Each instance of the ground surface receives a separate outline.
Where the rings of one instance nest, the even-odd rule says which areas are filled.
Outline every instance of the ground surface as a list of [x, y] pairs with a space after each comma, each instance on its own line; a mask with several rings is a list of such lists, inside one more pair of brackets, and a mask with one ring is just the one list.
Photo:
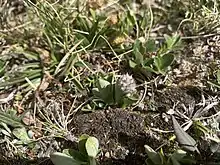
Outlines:
[[[49, 157], [51, 153], [68, 148], [77, 149], [77, 140], [83, 133], [95, 137], [99, 140], [101, 152], [97, 157], [97, 162], [102, 165], [140, 165], [144, 164], [149, 155], [146, 153], [144, 145], [148, 145], [159, 153], [163, 150], [166, 158], [176, 150], [183, 147], [180, 142], [170, 115], [173, 115], [188, 135], [195, 139], [199, 154], [195, 152], [187, 152], [200, 165], [215, 165], [220, 164], [220, 91], [220, 37], [219, 33], [220, 5], [215, 1], [202, 1], [197, 0], [181, 2], [177, 1], [113, 1], [91, 0], [79, 2], [75, 1], [35, 1], [8, 0], [0, 2], [0, 123], [0, 164], [52, 164]], [[171, 57], [166, 54], [174, 54], [174, 60], [168, 61]], [[166, 56], [158, 62], [154, 62], [161, 56]], [[181, 42], [176, 38], [176, 34], [181, 37]], [[167, 39], [166, 35], [175, 36]]]

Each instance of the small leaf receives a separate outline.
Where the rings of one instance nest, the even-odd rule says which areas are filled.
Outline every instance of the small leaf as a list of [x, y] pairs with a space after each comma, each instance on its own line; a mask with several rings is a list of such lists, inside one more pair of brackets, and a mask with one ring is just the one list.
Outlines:
[[4, 74], [6, 66], [7, 66], [6, 62], [4, 60], [0, 60], [0, 76], [2, 76]]
[[144, 62], [143, 57], [143, 56], [138, 50], [135, 55], [135, 62], [139, 65], [143, 65], [143, 60]]
[[182, 150], [179, 149], [177, 150], [169, 157], [168, 162], [169, 165], [180, 165], [184, 164], [189, 165], [195, 164], [197, 162], [189, 155], [186, 154], [188, 153]]
[[170, 66], [173, 62], [174, 60], [174, 55], [170, 54], [166, 54], [162, 56], [161, 59], [161, 70], [163, 70]]
[[176, 157], [171, 157], [172, 163], [172, 165], [182, 165], [174, 158]]
[[89, 31], [89, 36], [87, 37], [90, 42], [92, 42], [92, 41], [96, 34], [98, 30], [99, 21], [98, 20], [94, 22], [93, 23], [93, 24]]
[[31, 140], [28, 135], [26, 130], [23, 126], [22, 128], [15, 128], [12, 132], [14, 136], [20, 140], [25, 143], [29, 143]]
[[149, 161], [154, 163], [154, 165], [161, 165], [162, 163], [162, 161], [160, 155], [156, 152], [149, 146], [148, 145], [144, 145], [145, 149], [145, 151], [146, 151], [148, 156], [151, 161]]
[[155, 41], [153, 40], [149, 40], [145, 43], [146, 51], [147, 52], [155, 52], [157, 48], [156, 49]]
[[78, 161], [86, 162], [87, 160], [87, 156], [81, 153], [80, 152], [73, 149], [64, 149], [62, 153], [66, 154], [66, 155], [70, 156], [74, 159]]
[[23, 127], [23, 123], [22, 125], [21, 120], [20, 118], [16, 116], [15, 111], [11, 110], [7, 111], [9, 112], [0, 112], [0, 122], [4, 123], [11, 126], [15, 128], [18, 127]]
[[110, 82], [107, 81], [101, 78], [98, 80], [98, 88], [101, 89], [106, 87], [111, 84], [110, 83]]
[[183, 159], [186, 155], [186, 152], [182, 150], [179, 149], [177, 150], [173, 153], [171, 157], [175, 158], [178, 162], [179, 161]]
[[148, 58], [144, 60], [144, 66], [151, 66], [152, 67], [154, 63], [154, 58]]
[[131, 60], [129, 60], [129, 66], [132, 68], [134, 68], [138, 65], [136, 63]]
[[135, 62], [139, 65], [143, 65], [143, 56], [140, 51], [141, 51], [141, 47], [142, 45], [141, 41], [137, 39], [134, 43], [133, 47], [133, 51], [135, 58]]
[[161, 57], [155, 57], [154, 59], [154, 63], [156, 67], [157, 71], [159, 71], [160, 72], [162, 67], [161, 66]]
[[217, 81], [219, 85], [220, 83], [220, 70], [218, 70], [217, 73]]
[[79, 139], [78, 148], [80, 152], [81, 153], [85, 155], [87, 155], [86, 147], [85, 146], [86, 142], [89, 137], [90, 136], [86, 134], [82, 134], [84, 135], [81, 135]]
[[161, 57], [159, 56], [154, 59], [154, 61], [155, 65], [159, 72], [163, 74], [173, 62], [174, 60], [174, 55], [170, 54], [166, 54]]
[[108, 105], [114, 104], [114, 91], [113, 86], [115, 85], [111, 85], [111, 84], [109, 85], [104, 88], [99, 89], [99, 91], [97, 88], [93, 88], [93, 91], [92, 89], [94, 96], [95, 96], [101, 101], [102, 101], [106, 104], [110, 104]]
[[197, 151], [199, 154], [199, 151], [197, 147], [196, 146], [196, 141], [187, 133], [183, 130], [173, 115], [172, 117], [173, 125], [175, 134], [177, 138], [177, 139], [180, 144], [185, 150], [192, 151]]
[[86, 145], [86, 149], [88, 156], [95, 158], [97, 155], [99, 151], [99, 143], [97, 138], [93, 137], [89, 137], [86, 142], [85, 147]]
[[153, 161], [150, 159], [146, 159], [145, 163], [148, 165], [155, 165]]
[[164, 37], [166, 41], [167, 49], [169, 50], [173, 49], [177, 46], [179, 45], [181, 37], [180, 39], [180, 36], [177, 34], [176, 34], [173, 36], [169, 36], [165, 34]]
[[89, 10], [94, 21], [95, 19], [96, 21], [96, 11], [91, 8]]
[[130, 22], [131, 22], [134, 26], [136, 22], [136, 18], [132, 10], [129, 9], [127, 12], [127, 16]]
[[16, 116], [17, 112], [16, 110], [12, 109], [10, 109], [10, 111], [9, 109], [7, 113], [11, 115], [12, 116]]
[[56, 153], [52, 153], [50, 156], [50, 158], [54, 165], [80, 165], [87, 164], [87, 162], [78, 161], [73, 158], [72, 157], [67, 155], [63, 153], [55, 152]]
[[115, 84], [114, 87], [114, 99], [115, 103], [116, 103], [120, 104], [122, 101], [124, 97], [124, 93], [121, 89], [121, 87], [117, 84]]

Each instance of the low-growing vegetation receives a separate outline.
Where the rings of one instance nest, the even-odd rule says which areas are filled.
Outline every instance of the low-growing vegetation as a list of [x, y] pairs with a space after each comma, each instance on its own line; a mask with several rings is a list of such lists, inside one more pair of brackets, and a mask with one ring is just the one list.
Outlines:
[[108, 165], [112, 164], [127, 165], [220, 165], [220, 160], [220, 32], [220, 3], [216, 0], [196, 0], [188, 1], [168, 0], [164, 1], [154, 0], [150, 1], [144, 0], [53, 0], [1, 0], [0, 5], [0, 128], [0, 164], [25, 164], [44, 165], [48, 164], [61, 165]]

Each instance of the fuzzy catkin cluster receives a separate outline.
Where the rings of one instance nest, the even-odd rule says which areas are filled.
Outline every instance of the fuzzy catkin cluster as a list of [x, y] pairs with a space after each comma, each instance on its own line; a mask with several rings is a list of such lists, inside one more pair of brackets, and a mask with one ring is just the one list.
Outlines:
[[137, 86], [135, 81], [133, 77], [127, 73], [128, 74], [121, 75], [119, 79], [118, 80], [118, 84], [123, 92], [126, 94], [132, 95], [132, 94], [136, 93], [136, 86]]

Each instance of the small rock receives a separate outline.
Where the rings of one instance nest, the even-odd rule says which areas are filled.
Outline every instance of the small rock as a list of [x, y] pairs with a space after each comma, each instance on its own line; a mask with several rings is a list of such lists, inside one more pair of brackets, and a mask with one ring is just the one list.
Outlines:
[[34, 132], [31, 130], [30, 130], [26, 133], [28, 133], [28, 137], [32, 139], [34, 135]]
[[106, 158], [110, 158], [110, 153], [108, 152], [106, 152], [105, 155]]

